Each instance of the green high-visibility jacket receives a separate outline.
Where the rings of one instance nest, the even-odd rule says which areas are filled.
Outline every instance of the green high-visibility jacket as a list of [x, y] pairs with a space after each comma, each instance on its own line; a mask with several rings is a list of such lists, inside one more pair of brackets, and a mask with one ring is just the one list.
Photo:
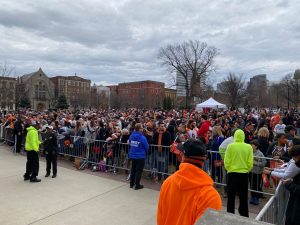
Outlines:
[[225, 152], [224, 162], [225, 168], [226, 169], [228, 173], [248, 173], [252, 170], [253, 166], [253, 150], [251, 145], [244, 143], [245, 138], [245, 134], [242, 130], [238, 130], [235, 132], [234, 139], [234, 143], [229, 144]]

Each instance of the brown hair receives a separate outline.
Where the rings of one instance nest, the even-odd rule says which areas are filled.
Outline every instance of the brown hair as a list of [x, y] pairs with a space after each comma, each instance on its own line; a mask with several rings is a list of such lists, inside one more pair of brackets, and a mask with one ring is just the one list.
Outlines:
[[134, 130], [136, 131], [140, 131], [142, 127], [142, 124], [140, 123], [136, 123], [135, 126]]

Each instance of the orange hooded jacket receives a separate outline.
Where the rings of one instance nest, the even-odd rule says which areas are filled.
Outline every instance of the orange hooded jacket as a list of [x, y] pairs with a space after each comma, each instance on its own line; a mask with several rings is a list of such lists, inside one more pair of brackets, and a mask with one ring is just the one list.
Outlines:
[[213, 181], [206, 172], [191, 164], [187, 163], [181, 163], [179, 171], [169, 177], [163, 184], [160, 193], [157, 214], [157, 225], [194, 225], [206, 210], [208, 207], [216, 210], [221, 210], [222, 204], [220, 196], [213, 186]]

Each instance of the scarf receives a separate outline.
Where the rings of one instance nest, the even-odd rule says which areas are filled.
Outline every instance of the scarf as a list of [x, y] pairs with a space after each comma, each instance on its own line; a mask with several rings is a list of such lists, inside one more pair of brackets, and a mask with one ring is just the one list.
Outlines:
[[163, 131], [159, 130], [158, 133], [159, 133], [158, 138], [158, 151], [161, 152], [162, 152], [162, 144], [161, 146], [162, 142], [162, 137], [166, 130], [165, 127]]

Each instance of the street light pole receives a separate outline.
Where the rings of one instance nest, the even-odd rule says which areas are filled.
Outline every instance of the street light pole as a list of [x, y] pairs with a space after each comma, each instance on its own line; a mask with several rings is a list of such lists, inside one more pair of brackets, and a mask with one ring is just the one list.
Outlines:
[[288, 111], [290, 108], [290, 88], [288, 83]]

